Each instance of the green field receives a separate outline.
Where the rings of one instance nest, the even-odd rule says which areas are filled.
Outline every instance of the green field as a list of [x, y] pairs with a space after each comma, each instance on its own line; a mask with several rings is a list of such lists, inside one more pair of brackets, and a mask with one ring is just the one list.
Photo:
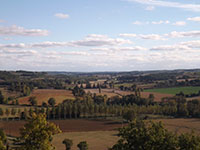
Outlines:
[[188, 86], [190, 87], [181, 87], [167, 88], [150, 89], [144, 90], [144, 92], [153, 92], [167, 94], [172, 94], [174, 95], [182, 91], [184, 94], [188, 94], [197, 93], [200, 91], [200, 86], [196, 87]]

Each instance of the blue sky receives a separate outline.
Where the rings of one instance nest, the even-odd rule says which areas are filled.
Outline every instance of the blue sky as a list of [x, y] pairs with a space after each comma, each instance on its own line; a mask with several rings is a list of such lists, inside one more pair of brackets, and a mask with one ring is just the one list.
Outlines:
[[62, 0], [56, 1], [42, 0], [19, 0], [15, 1], [11, 0], [0, 0], [0, 70], [20, 70], [43, 71], [130, 71], [135, 70], [180, 69], [199, 68], [200, 64], [200, 1], [196, 0], [114, 0]]

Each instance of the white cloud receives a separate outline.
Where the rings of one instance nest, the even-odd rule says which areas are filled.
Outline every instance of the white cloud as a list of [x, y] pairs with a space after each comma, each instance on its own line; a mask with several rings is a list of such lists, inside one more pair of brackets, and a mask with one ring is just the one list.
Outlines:
[[151, 24], [155, 25], [166, 24], [170, 24], [170, 21], [166, 20], [162, 20], [158, 21], [154, 21], [150, 22], [148, 21], [144, 22], [138, 21], [133, 22], [132, 24], [137, 25], [146, 25]]
[[168, 51], [183, 50], [189, 50], [191, 49], [187, 46], [183, 45], [160, 45], [162, 46], [158, 46], [151, 48], [150, 49], [150, 50], [159, 51]]
[[139, 51], [146, 50], [148, 49], [140, 46], [136, 46], [134, 47], [118, 47], [104, 48], [93, 48], [90, 50], [95, 51], [114, 51], [112, 52], [119, 51]]
[[183, 51], [183, 50], [187, 51], [196, 52], [196, 49], [200, 49], [200, 40], [195, 40], [197, 41], [192, 41], [182, 42], [172, 45], [163, 45], [157, 46], [150, 48], [150, 50], [159, 51]]
[[24, 49], [39, 48], [48, 48], [67, 46], [71, 45], [67, 42], [51, 42], [47, 41], [47, 42], [38, 43], [28, 44], [23, 43], [15, 44], [0, 44], [0, 48], [3, 49]]
[[182, 21], [178, 21], [174, 23], [171, 25], [180, 26], [185, 26], [186, 24], [186, 22]]
[[18, 44], [3, 44], [5, 45], [1, 44], [0, 43], [0, 48], [3, 49], [14, 49], [12, 48], [16, 49], [14, 48], [21, 49], [26, 48], [26, 45], [24, 43], [20, 43]]
[[161, 36], [157, 34], [149, 34], [145, 35], [141, 34], [138, 36], [142, 39], [151, 40], [167, 40]]
[[82, 40], [75, 41], [63, 42], [52, 42], [48, 41], [40, 43], [24, 44], [26, 43], [12, 44], [0, 44], [0, 48], [5, 49], [22, 49], [29, 48], [27, 49], [36, 48], [45, 48], [62, 47], [77, 47], [81, 46], [88, 47], [105, 46], [121, 45], [126, 44], [131, 44], [133, 43], [129, 40], [124, 39], [120, 38], [110, 38], [105, 35], [104, 35], [93, 34], [89, 35], [85, 38]]
[[119, 34], [119, 36], [124, 37], [137, 37], [137, 34], [125, 33], [123, 34]]
[[200, 22], [200, 17], [193, 17], [191, 18], [187, 18], [187, 20], [191, 21]]
[[166, 1], [156, 0], [128, 0], [126, 1], [132, 2], [136, 2], [142, 4], [153, 6], [168, 7], [174, 8], [178, 8], [187, 10], [192, 11], [200, 12], [200, 5], [198, 4], [188, 4], [190, 3], [186, 4], [177, 2]]
[[58, 56], [71, 55], [78, 56], [76, 55], [85, 56], [89, 56], [91, 55], [87, 52], [77, 51], [68, 51], [70, 52], [63, 51], [65, 52], [61, 51], [63, 52], [53, 51], [48, 52], [44, 53], [47, 55], [54, 56]]
[[47, 42], [38, 43], [30, 44], [26, 44], [26, 47], [29, 48], [49, 48], [52, 47], [50, 48], [55, 47], [61, 47], [70, 46], [69, 42], [55, 42], [45, 41]]
[[36, 29], [26, 29], [22, 27], [14, 25], [9, 27], [0, 26], [0, 35], [11, 36], [46, 36], [50, 33], [46, 30]]
[[136, 21], [131, 24], [138, 25], [142, 25], [143, 23], [139, 21]]
[[119, 36], [124, 37], [132, 37], [136, 38], [134, 37], [147, 40], [167, 40], [161, 36], [162, 35], [154, 34], [145, 34], [147, 35], [143, 34], [137, 34], [139, 35], [135, 34], [123, 33], [125, 34], [119, 34]]
[[147, 6], [145, 10], [151, 11], [155, 9], [155, 7], [153, 6]]
[[17, 55], [21, 55], [32, 56], [37, 54], [38, 52], [34, 50], [12, 50], [8, 49], [10, 50], [3, 50], [2, 53], [3, 54]]
[[69, 15], [68, 14], [60, 13], [56, 13], [54, 16], [61, 19], [65, 19], [69, 18]]
[[91, 34], [93, 35], [88, 35], [85, 39], [77, 41], [74, 41], [70, 42], [72, 45], [77, 46], [101, 46], [116, 45], [128, 44], [132, 44], [133, 43], [129, 40], [127, 40], [119, 38], [113, 39], [115, 38], [110, 38], [104, 35], [99, 35]]
[[200, 31], [194, 31], [180, 32], [174, 31], [168, 34], [165, 34], [165, 36], [173, 38], [177, 38], [192, 37], [200, 37]]
[[192, 41], [182, 42], [179, 44], [187, 46], [191, 48], [200, 48], [200, 40], [195, 40], [197, 41]]
[[162, 20], [158, 21], [157, 22], [155, 21], [150, 22], [153, 24], [169, 24], [171, 22], [167, 20], [165, 21]]
[[169, 38], [184, 38], [188, 37], [195, 38], [200, 37], [200, 31], [191, 31], [181, 32], [173, 31], [173, 32], [162, 35], [156, 34], [141, 34], [127, 33], [123, 33], [118, 35], [122, 37], [126, 37], [130, 38], [132, 37], [134, 38], [138, 38], [146, 40], [167, 40]]

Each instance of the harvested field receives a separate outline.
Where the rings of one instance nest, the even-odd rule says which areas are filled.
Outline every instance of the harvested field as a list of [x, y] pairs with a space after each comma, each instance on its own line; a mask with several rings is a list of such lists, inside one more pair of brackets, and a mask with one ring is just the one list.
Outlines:
[[162, 100], [162, 98], [167, 97], [171, 97], [174, 95], [170, 94], [165, 94], [153, 92], [141, 92], [141, 97], [146, 98], [148, 98], [150, 94], [153, 94], [154, 96], [154, 101], [157, 101], [158, 102]]
[[[79, 132], [96, 131], [111, 131], [118, 128], [122, 127], [122, 124], [117, 122], [105, 120], [95, 120], [77, 119], [70, 119], [68, 120], [62, 120], [50, 121], [52, 122], [59, 126], [62, 131], [65, 132]], [[8, 134], [14, 136], [18, 136], [19, 134], [19, 130], [25, 123], [25, 121], [0, 121], [0, 128], [3, 128], [7, 135]]]
[[87, 141], [87, 142], [89, 146], [89, 150], [108, 150], [108, 147], [112, 147], [112, 145], [113, 145], [117, 142], [118, 138], [116, 135], [119, 132], [115, 131], [92, 131], [88, 132], [74, 132], [62, 133], [54, 136], [52, 144], [56, 147], [56, 150], [65, 150], [65, 147], [63, 143], [62, 145], [62, 141], [66, 138], [72, 139], [73, 141], [73, 143], [72, 150], [77, 150], [77, 144], [82, 141]]
[[178, 119], [159, 119], [154, 121], [160, 121], [164, 123], [165, 127], [171, 131], [179, 133], [182, 133], [191, 132], [191, 130], [195, 131], [195, 135], [196, 134], [200, 135], [200, 119], [185, 119], [182, 118]]
[[[78, 119], [70, 119], [66, 120], [59, 120], [49, 121], [58, 125], [63, 132], [80, 132], [99, 131], [111, 131], [116, 129], [122, 127], [122, 124], [119, 122], [112, 121], [106, 120], [96, 120]], [[174, 118], [176, 119], [156, 119], [153, 121], [162, 121], [169, 130], [173, 131], [177, 131], [177, 130], [182, 133], [183, 132], [188, 132], [193, 129], [194, 130], [198, 132], [200, 135], [200, 119], [192, 118], [194, 119], [181, 119], [183, 118], [178, 119]], [[19, 135], [19, 128], [21, 128], [25, 123], [25, 121], [0, 121], [0, 128], [3, 128], [7, 134], [9, 134], [15, 136]]]
[[43, 103], [41, 102], [48, 102], [48, 99], [52, 97], [56, 99], [56, 104], [61, 103], [63, 100], [68, 99], [74, 99], [74, 97], [72, 93], [73, 92], [68, 90], [64, 90], [48, 89], [36, 89], [38, 90], [33, 90], [33, 91], [30, 96], [25, 97], [21, 98], [19, 98], [19, 104], [29, 104], [28, 100], [31, 96], [35, 96], [37, 100], [39, 106], [40, 105]]

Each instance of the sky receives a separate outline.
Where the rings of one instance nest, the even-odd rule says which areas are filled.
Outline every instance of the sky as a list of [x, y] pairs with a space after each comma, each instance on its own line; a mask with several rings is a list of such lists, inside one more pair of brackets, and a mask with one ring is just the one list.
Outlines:
[[121, 71], [162, 70], [189, 69], [200, 68], [200, 0], [57, 0], [0, 0], [0, 70], [17, 70], [40, 71], [68, 71], [72, 72]]

